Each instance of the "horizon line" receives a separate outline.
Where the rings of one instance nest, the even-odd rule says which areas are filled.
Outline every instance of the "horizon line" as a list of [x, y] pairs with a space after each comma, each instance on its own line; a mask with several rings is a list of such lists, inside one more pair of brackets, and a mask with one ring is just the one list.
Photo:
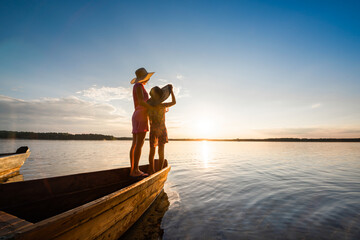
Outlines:
[[[34, 132], [16, 131], [0, 130], [0, 139], [29, 139], [58, 140], [132, 140], [132, 137], [115, 137], [112, 135], [99, 134], [87, 133], [76, 134], [59, 132]], [[315, 138], [284, 137], [272, 137], [268, 138], [169, 138], [169, 141], [238, 141], [267, 142], [360, 142], [360, 137], [356, 138], [333, 138], [329, 137]], [[81, 139], [70, 139], [72, 138], [65, 139], [64, 136], [71, 137], [84, 137]], [[64, 139], [54, 138], [54, 135], [60, 136]], [[96, 139], [86, 138], [86, 136], [93, 137], [99, 137]], [[148, 140], [148, 138], [145, 139]]]

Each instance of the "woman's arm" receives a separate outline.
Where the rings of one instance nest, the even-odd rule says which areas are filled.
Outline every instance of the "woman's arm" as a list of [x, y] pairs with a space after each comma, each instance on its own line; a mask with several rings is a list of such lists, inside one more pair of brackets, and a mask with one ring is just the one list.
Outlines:
[[140, 86], [136, 86], [136, 96], [138, 101], [140, 105], [146, 107], [146, 108], [150, 108], [151, 106], [145, 101], [144, 100], [143, 92]]
[[168, 103], [164, 103], [163, 106], [168, 107], [170, 107], [176, 104], [176, 101], [172, 86], [171, 84], [171, 93], [172, 101]]

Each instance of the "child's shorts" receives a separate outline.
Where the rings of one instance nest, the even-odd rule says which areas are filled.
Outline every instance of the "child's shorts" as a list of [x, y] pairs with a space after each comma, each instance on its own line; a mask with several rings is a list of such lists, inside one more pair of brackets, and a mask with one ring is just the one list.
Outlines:
[[165, 129], [161, 131], [151, 131], [151, 128], [150, 131], [150, 147], [155, 147], [159, 145], [164, 145], [162, 144], [168, 143], [168, 141], [167, 130]]

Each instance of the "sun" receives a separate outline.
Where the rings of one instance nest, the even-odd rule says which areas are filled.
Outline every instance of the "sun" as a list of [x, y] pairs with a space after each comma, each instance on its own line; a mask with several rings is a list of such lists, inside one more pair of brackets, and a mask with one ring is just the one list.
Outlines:
[[198, 138], [213, 138], [216, 134], [216, 126], [214, 121], [208, 118], [204, 118], [202, 119], [197, 121], [195, 125], [194, 133], [197, 139]]

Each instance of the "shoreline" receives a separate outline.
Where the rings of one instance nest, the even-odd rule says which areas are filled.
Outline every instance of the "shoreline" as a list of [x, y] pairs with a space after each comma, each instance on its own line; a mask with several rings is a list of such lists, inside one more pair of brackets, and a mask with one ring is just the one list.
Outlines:
[[[0, 130], [0, 139], [8, 139], [12, 140], [17, 139], [40, 140], [93, 140], [120, 141], [131, 141], [133, 137], [115, 137], [110, 135], [94, 134], [78, 134], [64, 133], [46, 132], [44, 133], [28, 132], [8, 131]], [[224, 139], [193, 138], [170, 138], [169, 141], [212, 141], [235, 142], [360, 142], [360, 138], [270, 138], [256, 139], [246, 138]], [[148, 138], [145, 139], [148, 140]]]

